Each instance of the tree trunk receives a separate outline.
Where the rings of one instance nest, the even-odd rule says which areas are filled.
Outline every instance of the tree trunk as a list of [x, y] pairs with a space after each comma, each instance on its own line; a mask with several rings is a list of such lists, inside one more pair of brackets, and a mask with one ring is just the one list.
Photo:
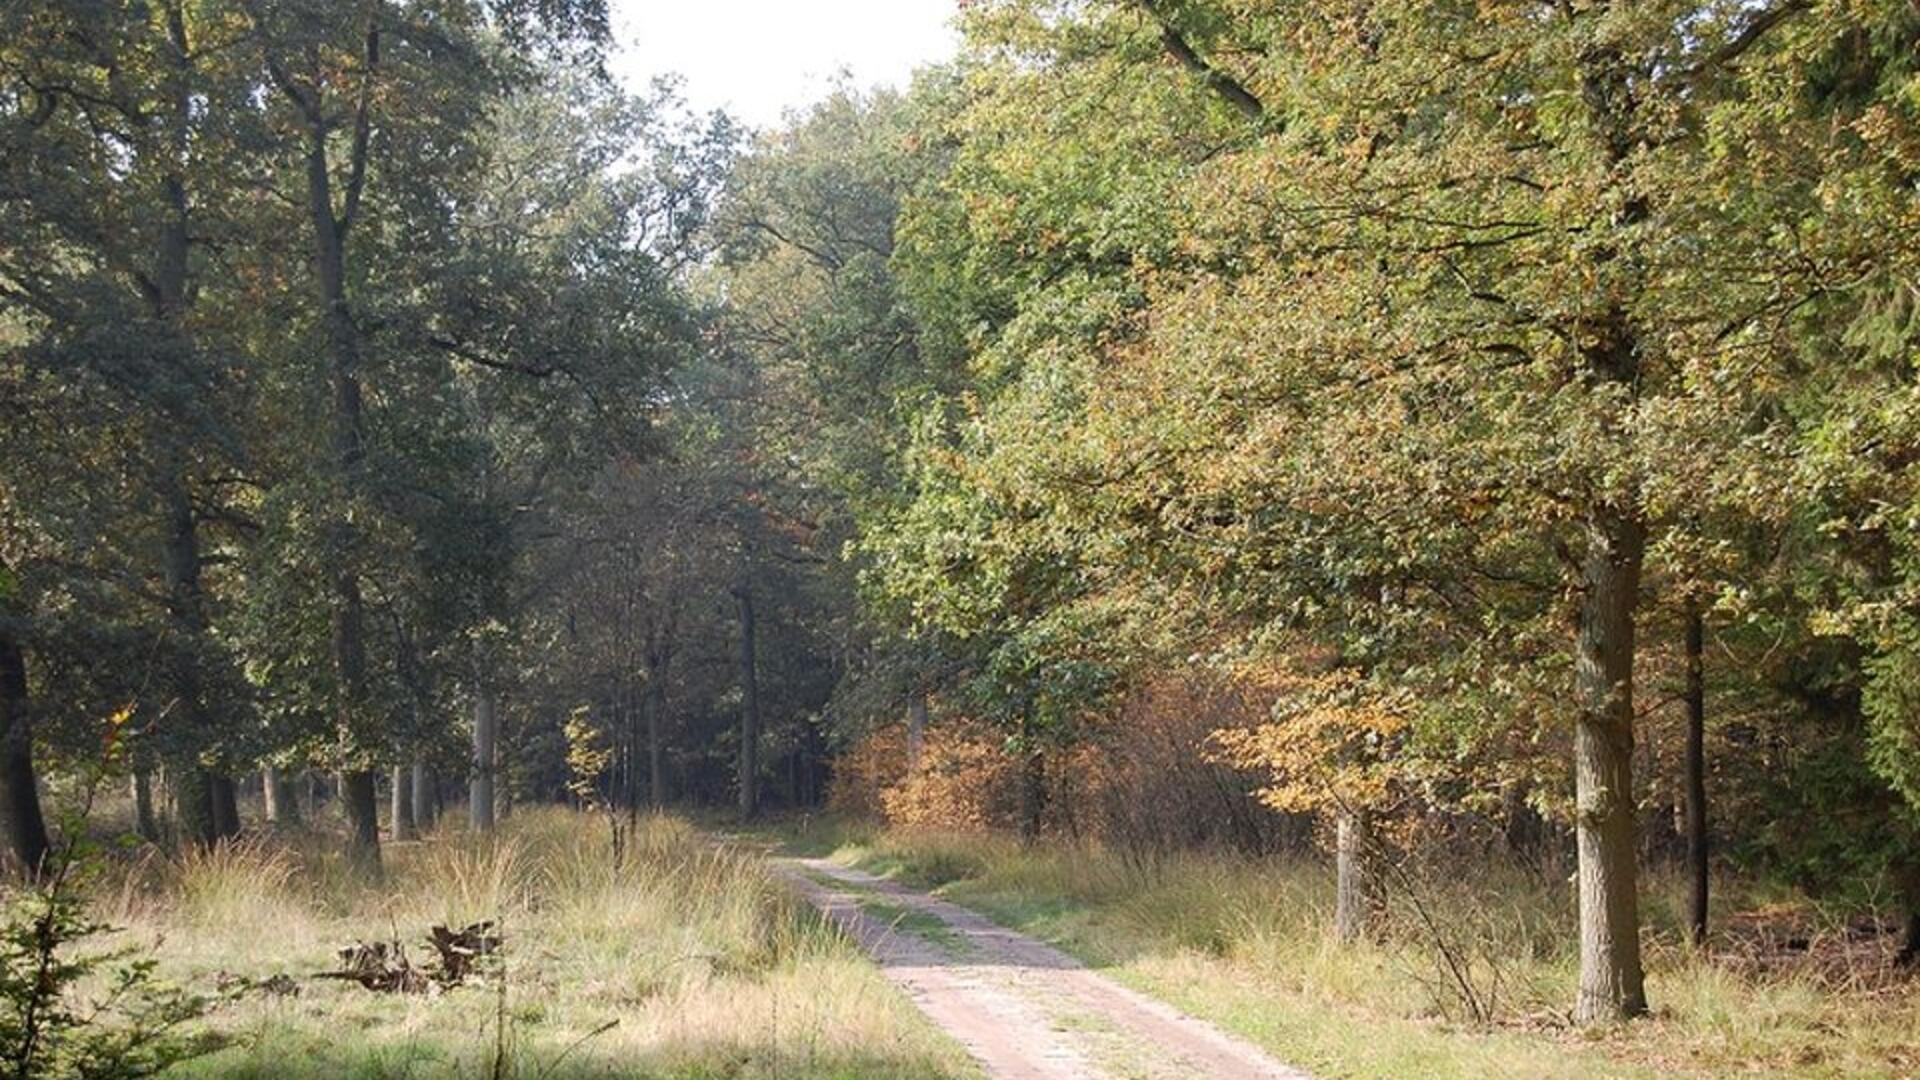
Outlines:
[[431, 827], [437, 815], [434, 794], [437, 782], [431, 771], [423, 761], [417, 760], [411, 766], [410, 790], [413, 821], [416, 830], [423, 832]]
[[1047, 799], [1045, 759], [1043, 751], [1036, 746], [1029, 745], [1024, 751], [1025, 756], [1022, 765], [1020, 835], [1023, 843], [1031, 845], [1037, 841], [1041, 834]]
[[349, 828], [348, 845], [349, 862], [359, 869], [377, 874], [381, 870], [376, 773], [369, 768], [342, 773], [340, 784], [344, 811]]
[[497, 735], [497, 719], [493, 699], [488, 691], [478, 689], [475, 704], [469, 807], [471, 827], [477, 832], [490, 833], [495, 827], [495, 746]]
[[1375, 872], [1371, 823], [1365, 811], [1342, 808], [1336, 816], [1336, 901], [1335, 924], [1337, 938], [1344, 942], [1353, 942], [1371, 935], [1381, 908], [1380, 882]]
[[666, 701], [665, 679], [669, 655], [663, 649], [650, 667], [646, 696], [646, 729], [649, 781], [649, 801], [652, 808], [658, 810], [664, 807], [666, 800], [666, 782], [664, 766], [663, 726]]
[[213, 771], [207, 775], [207, 789], [211, 804], [211, 815], [215, 833], [218, 839], [230, 839], [239, 835], [240, 825], [235, 786], [230, 776], [223, 772]]
[[263, 798], [268, 823], [279, 826], [290, 826], [299, 824], [301, 814], [297, 799], [286, 783], [280, 769], [269, 766], [262, 769]]
[[40, 801], [33, 758], [33, 737], [29, 706], [24, 651], [14, 636], [0, 629], [0, 809], [9, 857], [21, 875], [37, 875], [50, 848]]
[[909, 698], [906, 749], [908, 771], [917, 767], [923, 749], [928, 717], [928, 701], [925, 691], [914, 691]]
[[144, 768], [138, 768], [133, 773], [131, 779], [132, 796], [135, 808], [137, 833], [144, 840], [150, 843], [158, 841], [159, 833], [153, 802], [151, 772]]
[[758, 808], [758, 755], [760, 732], [760, 721], [757, 676], [755, 615], [751, 593], [746, 587], [736, 589], [741, 633], [740, 674], [743, 696], [741, 718], [741, 742], [738, 761], [739, 805], [742, 820], [754, 818]]
[[414, 804], [411, 783], [412, 773], [407, 765], [394, 765], [391, 772], [391, 804], [390, 815], [392, 838], [397, 841], [417, 839], [417, 835], [414, 817]]
[[1645, 532], [1636, 518], [1604, 508], [1595, 510], [1590, 521], [1577, 640], [1576, 688], [1579, 710], [1575, 734], [1576, 829], [1579, 873], [1580, 973], [1574, 1020], [1583, 1024], [1609, 1023], [1644, 1014], [1647, 1010], [1640, 950], [1637, 899], [1636, 832], [1632, 775], [1635, 620]]
[[1688, 612], [1685, 644], [1686, 686], [1685, 690], [1687, 721], [1685, 825], [1690, 890], [1689, 903], [1689, 937], [1696, 947], [1704, 945], [1708, 930], [1709, 902], [1709, 848], [1705, 745], [1704, 619], [1697, 607]]
[[210, 847], [222, 837], [219, 818], [216, 812], [212, 773], [196, 762], [181, 762], [171, 770], [177, 835], [186, 842], [202, 847]]

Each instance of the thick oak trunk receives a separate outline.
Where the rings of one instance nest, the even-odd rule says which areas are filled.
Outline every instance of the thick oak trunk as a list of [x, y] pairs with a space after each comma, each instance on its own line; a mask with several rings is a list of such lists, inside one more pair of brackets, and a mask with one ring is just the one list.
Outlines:
[[1584, 1024], [1613, 1022], [1646, 1013], [1637, 903], [1636, 831], [1632, 774], [1635, 619], [1645, 534], [1637, 519], [1602, 509], [1595, 512], [1589, 524], [1577, 639], [1575, 761], [1576, 831], [1579, 873], [1580, 971], [1574, 1019]]
[[137, 768], [131, 776], [131, 789], [135, 810], [137, 833], [142, 839], [151, 843], [158, 840], [159, 834], [153, 799], [151, 772], [144, 768]]
[[170, 770], [175, 820], [180, 840], [202, 847], [210, 847], [222, 837], [220, 822], [216, 812], [212, 773], [195, 762], [182, 762]]
[[349, 831], [348, 842], [349, 861], [360, 870], [377, 873], [381, 870], [378, 815], [377, 774], [371, 769], [362, 769], [344, 773], [340, 779], [343, 807]]
[[1343, 809], [1336, 816], [1336, 902], [1335, 921], [1336, 937], [1345, 942], [1357, 941], [1371, 934], [1382, 906], [1379, 879], [1375, 872], [1371, 822], [1364, 811]]

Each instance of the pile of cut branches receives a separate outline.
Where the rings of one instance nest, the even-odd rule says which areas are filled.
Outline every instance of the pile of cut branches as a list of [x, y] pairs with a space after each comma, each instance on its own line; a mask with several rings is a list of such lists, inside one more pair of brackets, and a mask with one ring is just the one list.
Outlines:
[[430, 950], [424, 966], [415, 966], [400, 940], [353, 943], [339, 950], [340, 968], [322, 973], [319, 977], [355, 981], [367, 989], [380, 993], [433, 994], [462, 984], [476, 972], [480, 960], [496, 952], [503, 942], [492, 921], [481, 921], [456, 930], [443, 925], [432, 926], [426, 940]]

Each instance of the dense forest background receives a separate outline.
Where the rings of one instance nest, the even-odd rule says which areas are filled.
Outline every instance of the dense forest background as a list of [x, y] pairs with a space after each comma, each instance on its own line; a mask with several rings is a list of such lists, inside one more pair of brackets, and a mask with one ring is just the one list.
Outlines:
[[901, 92], [844, 90], [766, 133], [685, 111], [669, 84], [636, 96], [600, 74], [607, 13], [591, 0], [29, 0], [0, 9], [0, 806], [16, 871], [40, 866], [50, 843], [43, 810], [104, 770], [130, 791], [141, 836], [189, 846], [338, 809], [360, 865], [460, 799], [480, 829], [524, 802], [812, 808], [1101, 841], [1142, 857], [1193, 846], [1329, 852], [1340, 864], [1339, 933], [1362, 938], [1410, 866], [1506, 857], [1575, 877], [1581, 1021], [1643, 1013], [1639, 872], [1685, 866], [1692, 895], [1677, 932], [1710, 934], [1709, 883], [1732, 876], [1903, 919], [1920, 950], [1920, 336], [1920, 13], [1899, 0], [1410, 4], [1228, 0], [983, 0], [963, 5], [964, 50]]

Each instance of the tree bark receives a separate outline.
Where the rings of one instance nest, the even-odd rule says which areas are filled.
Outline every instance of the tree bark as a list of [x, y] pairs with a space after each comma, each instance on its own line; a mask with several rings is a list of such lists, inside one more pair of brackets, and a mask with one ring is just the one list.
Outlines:
[[1043, 751], [1029, 738], [1023, 752], [1021, 783], [1021, 810], [1020, 835], [1023, 843], [1030, 845], [1038, 841], [1041, 835], [1047, 800], [1045, 759]]
[[1647, 1012], [1640, 951], [1637, 894], [1636, 835], [1632, 773], [1635, 617], [1645, 534], [1636, 518], [1599, 508], [1590, 521], [1577, 640], [1576, 688], [1579, 710], [1575, 734], [1576, 831], [1579, 873], [1580, 972], [1574, 1020], [1583, 1024], [1611, 1023]]
[[411, 765], [410, 791], [413, 821], [416, 830], [423, 832], [431, 827], [437, 815], [434, 794], [436, 779], [424, 761], [416, 760]]
[[1336, 904], [1335, 921], [1336, 935], [1342, 942], [1353, 942], [1372, 935], [1381, 906], [1379, 883], [1373, 864], [1371, 823], [1365, 811], [1342, 808], [1336, 815]]
[[182, 762], [171, 770], [178, 837], [203, 848], [214, 845], [222, 836], [219, 818], [215, 808], [212, 773], [196, 762]]
[[213, 771], [207, 775], [207, 788], [210, 800], [213, 825], [217, 839], [230, 839], [239, 835], [241, 825], [238, 812], [236, 789], [231, 777], [223, 772]]
[[144, 840], [150, 843], [158, 841], [159, 833], [153, 803], [151, 773], [146, 768], [138, 768], [133, 773], [131, 779], [132, 796], [135, 808], [137, 833]]
[[40, 802], [33, 756], [33, 742], [24, 651], [16, 638], [0, 628], [0, 810], [9, 856], [21, 875], [37, 876], [50, 847]]
[[917, 767], [923, 749], [928, 717], [928, 703], [926, 691], [914, 691], [909, 698], [906, 747], [907, 759], [907, 767], [910, 772]]
[[469, 804], [470, 824], [475, 831], [487, 833], [495, 828], [495, 746], [497, 735], [497, 720], [494, 703], [489, 691], [476, 690]]
[[360, 769], [341, 774], [341, 790], [344, 811], [349, 828], [348, 849], [349, 861], [359, 869], [377, 874], [381, 870], [376, 773], [370, 769]]
[[743, 696], [741, 718], [741, 741], [738, 763], [739, 807], [741, 819], [752, 819], [758, 811], [758, 755], [760, 732], [760, 721], [757, 674], [755, 615], [751, 592], [744, 586], [735, 591], [738, 604], [741, 636], [740, 675]]
[[1689, 906], [1689, 937], [1696, 947], [1705, 945], [1709, 922], [1709, 822], [1706, 784], [1704, 650], [1704, 618], [1696, 606], [1688, 611], [1685, 640], [1687, 740], [1686, 745], [1686, 784], [1685, 817], [1688, 872], [1690, 885]]
[[407, 765], [394, 765], [391, 772], [391, 802], [390, 817], [393, 840], [412, 840], [417, 838], [416, 824], [414, 818], [414, 804], [411, 785], [412, 772]]
[[666, 781], [664, 767], [663, 727], [665, 702], [664, 661], [655, 670], [647, 689], [646, 728], [649, 780], [649, 800], [651, 807], [657, 810], [664, 807], [666, 799]]
[[278, 768], [270, 766], [262, 768], [263, 799], [268, 823], [278, 826], [289, 826], [298, 824], [300, 820], [300, 809], [297, 801]]

